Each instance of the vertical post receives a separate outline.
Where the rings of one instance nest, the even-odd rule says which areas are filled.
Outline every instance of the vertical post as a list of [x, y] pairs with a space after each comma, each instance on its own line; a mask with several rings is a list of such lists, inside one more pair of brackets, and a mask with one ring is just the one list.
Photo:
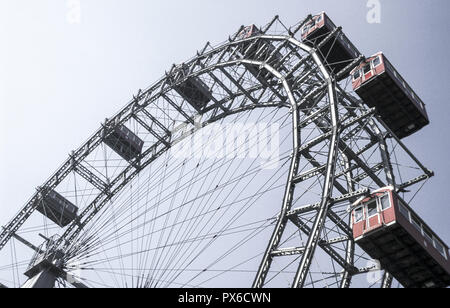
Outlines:
[[393, 279], [392, 275], [387, 272], [385, 272], [383, 277], [382, 288], [387, 289], [391, 288], [392, 286]]
[[[386, 141], [383, 135], [380, 134], [380, 149], [386, 174], [387, 182], [395, 188], [396, 184], [394, 175], [392, 165], [390, 158]], [[382, 288], [391, 288], [392, 284], [393, 278], [391, 274], [387, 272], [385, 272], [383, 277]]]
[[[355, 185], [353, 181], [353, 173], [351, 170], [350, 162], [347, 156], [342, 152], [341, 156], [343, 160], [344, 169], [350, 171], [346, 174], [347, 186], [348, 192], [351, 193], [355, 191]], [[355, 244], [352, 238], [347, 241], [346, 246], [346, 263], [353, 265], [354, 263], [354, 256]], [[352, 277], [351, 273], [345, 269], [342, 278], [340, 288], [349, 288], [351, 283]], [[349, 225], [351, 225], [352, 216], [350, 214], [349, 221]], [[350, 200], [351, 203], [355, 200]]]
[[395, 176], [394, 174], [392, 165], [386, 141], [383, 135], [381, 134], [379, 135], [380, 143], [379, 141], [380, 146], [381, 156], [383, 161], [384, 169], [385, 170], [387, 183], [395, 188], [396, 186]]
[[[291, 209], [295, 187], [293, 180], [298, 172], [299, 162], [300, 133], [299, 128], [299, 115], [298, 106], [288, 83], [280, 74], [278, 77], [282, 80], [283, 85], [287, 93], [292, 106], [292, 122], [293, 144], [293, 150], [289, 174], [281, 211], [273, 233], [254, 281], [253, 288], [262, 288], [263, 286], [272, 262], [272, 258], [271, 253], [278, 247], [288, 221], [287, 212]], [[271, 70], [270, 66], [265, 68]]]
[[[370, 124], [372, 128], [375, 132], [379, 139], [380, 152], [386, 176], [387, 183], [395, 188], [396, 184], [395, 177], [386, 141], [385, 135], [383, 135], [379, 129], [371, 119]], [[393, 278], [391, 274], [386, 271], [383, 276], [382, 285], [381, 283], [381, 288], [391, 288], [392, 284]]]
[[330, 77], [328, 80], [328, 91], [333, 134], [331, 138], [330, 146], [328, 155], [327, 168], [321, 204], [312, 229], [294, 281], [293, 286], [295, 288], [300, 288], [304, 286], [317, 246], [320, 240], [320, 234], [324, 226], [330, 205], [335, 178], [335, 173], [338, 150], [339, 134], [339, 120], [338, 107], [336, 99], [335, 86], [335, 82]]

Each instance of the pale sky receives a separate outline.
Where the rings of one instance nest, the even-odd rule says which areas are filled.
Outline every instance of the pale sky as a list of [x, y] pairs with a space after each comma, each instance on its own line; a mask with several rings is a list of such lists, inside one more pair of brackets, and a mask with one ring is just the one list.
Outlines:
[[113, 114], [129, 101], [139, 88], [145, 88], [161, 77], [173, 64], [189, 59], [209, 41], [214, 44], [224, 41], [243, 24], [267, 24], [277, 13], [286, 25], [293, 25], [312, 13], [326, 11], [366, 56], [383, 51], [427, 105], [432, 125], [404, 141], [425, 165], [436, 172], [436, 177], [430, 181], [417, 198], [416, 209], [435, 231], [449, 244], [450, 238], [448, 201], [449, 195], [450, 165], [449, 160], [450, 140], [448, 136], [450, 107], [448, 96], [450, 61], [447, 53], [450, 46], [449, 21], [450, 2], [446, 0], [421, 1], [417, 0], [381, 0], [381, 24], [369, 24], [365, 18], [368, 11], [366, 0], [313, 0], [230, 0], [226, 1], [182, 0], [81, 0], [81, 22], [73, 24], [68, 21], [68, 0], [0, 0], [0, 124], [0, 225], [6, 224], [34, 192], [35, 188], [46, 180], [67, 157], [71, 150], [75, 149], [95, 131], [103, 120]]

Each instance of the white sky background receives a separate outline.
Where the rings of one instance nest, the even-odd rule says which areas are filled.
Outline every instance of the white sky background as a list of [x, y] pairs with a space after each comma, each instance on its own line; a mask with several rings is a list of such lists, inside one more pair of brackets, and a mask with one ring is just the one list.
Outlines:
[[266, 24], [277, 13], [286, 25], [293, 25], [309, 14], [325, 10], [338, 25], [342, 25], [346, 33], [357, 47], [368, 56], [382, 50], [427, 104], [432, 125], [405, 141], [411, 150], [430, 168], [436, 171], [437, 175], [417, 198], [417, 210], [448, 244], [450, 237], [449, 219], [450, 141], [448, 136], [450, 107], [448, 96], [449, 72], [450, 23], [447, 17], [450, 7], [449, 0], [418, 1], [404, 0], [381, 0], [381, 24], [369, 24], [366, 20], [367, 0], [326, 1], [284, 0], [175, 1], [171, 0], [81, 0], [81, 23], [71, 25], [67, 20], [67, 0], [0, 0], [0, 225], [6, 224], [34, 192], [35, 188], [51, 175], [66, 158], [70, 151], [75, 149], [94, 132], [105, 118], [112, 115], [128, 102], [139, 88], [146, 88], [164, 74], [170, 67], [191, 57], [209, 41], [215, 44], [225, 40], [243, 24]]

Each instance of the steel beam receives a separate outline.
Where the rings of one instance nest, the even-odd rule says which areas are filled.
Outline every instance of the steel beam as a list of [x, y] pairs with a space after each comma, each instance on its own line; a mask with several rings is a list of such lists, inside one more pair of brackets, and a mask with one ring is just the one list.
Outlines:
[[296, 275], [294, 280], [293, 287], [296, 288], [303, 287], [305, 283], [313, 258], [316, 249], [319, 243], [320, 238], [320, 234], [324, 226], [330, 205], [334, 183], [334, 177], [338, 152], [339, 134], [339, 122], [338, 103], [336, 100], [336, 96], [334, 84], [330, 79], [328, 88], [332, 126], [332, 134], [329, 151], [327, 165], [327, 170], [325, 178], [324, 188], [322, 194], [322, 201], [312, 229]]
[[103, 192], [108, 193], [109, 189], [109, 185], [80, 162], [76, 163], [73, 164], [74, 171], [82, 177], [100, 191]]
[[[340, 266], [345, 269], [352, 273], [358, 272], [357, 271], [357, 269], [351, 264], [347, 263], [345, 259], [336, 251], [329, 245], [325, 242], [321, 240], [318, 241], [318, 246], [334, 260]], [[302, 222], [298, 216], [294, 216], [290, 218], [290, 219], [292, 223], [299, 228], [302, 232], [308, 236], [312, 235], [311, 234], [311, 229], [307, 225]]]
[[[351, 168], [349, 159], [345, 155], [341, 155], [343, 160], [342, 163], [344, 169], [348, 170], [346, 173], [347, 189], [350, 195], [355, 193], [355, 183], [353, 180], [353, 169]], [[348, 264], [354, 265], [354, 260], [355, 244], [354, 239], [352, 234], [346, 243], [346, 255], [345, 259]], [[340, 284], [340, 288], [349, 288], [351, 284], [353, 274], [349, 270], [344, 270]], [[348, 226], [352, 225], [352, 215], [349, 215]], [[348, 199], [352, 204], [356, 200], [357, 196]], [[365, 193], [370, 193], [368, 188]]]
[[409, 187], [419, 183], [427, 180], [431, 178], [430, 177], [434, 176], [434, 175], [433, 171], [431, 174], [425, 174], [410, 180], [401, 184], [397, 186], [397, 190], [398, 192], [402, 192], [403, 191]]
[[300, 133], [298, 129], [299, 119], [298, 105], [293, 95], [289, 83], [277, 72], [277, 77], [281, 80], [288, 95], [292, 110], [292, 121], [293, 143], [293, 149], [290, 167], [281, 211], [281, 215], [278, 217], [277, 222], [260, 266], [257, 272], [253, 285], [254, 288], [262, 288], [271, 265], [272, 261], [271, 253], [277, 248], [280, 242], [288, 220], [286, 214], [292, 206], [292, 204], [295, 187], [293, 180], [298, 171], [299, 161]]
[[[330, 201], [330, 205], [334, 205], [338, 203], [345, 202], [349, 200], [363, 196], [365, 196], [369, 194], [369, 190], [367, 189], [362, 189], [351, 193], [349, 193], [336, 198], [331, 198]], [[293, 209], [286, 214], [289, 216], [298, 215], [310, 212], [316, 210], [320, 207], [321, 203], [315, 203], [317, 204], [312, 204]]]

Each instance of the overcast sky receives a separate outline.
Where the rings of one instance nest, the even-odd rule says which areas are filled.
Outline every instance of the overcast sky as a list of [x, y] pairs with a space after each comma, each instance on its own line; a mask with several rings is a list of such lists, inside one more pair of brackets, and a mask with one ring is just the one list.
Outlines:
[[[6, 224], [44, 180], [65, 160], [70, 151], [76, 148], [97, 129], [102, 121], [116, 112], [141, 88], [145, 88], [158, 79], [172, 64], [181, 62], [193, 56], [207, 41], [218, 43], [225, 40], [243, 24], [266, 24], [277, 13], [286, 25], [292, 25], [305, 18], [308, 13], [316, 13], [324, 10], [339, 24], [357, 47], [367, 56], [383, 50], [427, 105], [432, 124], [406, 141], [411, 150], [430, 168], [436, 171], [436, 176], [417, 198], [416, 209], [424, 218], [446, 241], [450, 243], [449, 212], [449, 157], [450, 141], [448, 136], [450, 103], [448, 98], [449, 72], [450, 23], [447, 16], [450, 9], [450, 0], [419, 1], [405, 0], [381, 0], [381, 23], [367, 23], [367, 0], [324, 1], [284, 0], [230, 0], [224, 1], [188, 0], [78, 0], [0, 0], [0, 124], [0, 225]], [[78, 2], [82, 8], [79, 22], [72, 14]]]

